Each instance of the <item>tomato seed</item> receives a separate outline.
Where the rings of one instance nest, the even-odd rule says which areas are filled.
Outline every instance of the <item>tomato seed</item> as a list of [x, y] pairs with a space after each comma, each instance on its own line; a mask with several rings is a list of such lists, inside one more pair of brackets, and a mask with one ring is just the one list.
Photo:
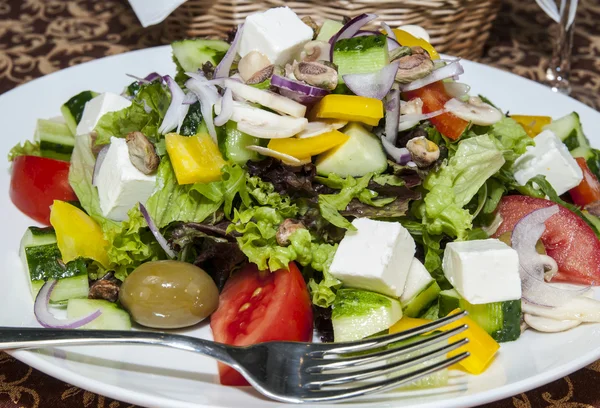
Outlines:
[[248, 309], [248, 308], [252, 305], [248, 302], [244, 304], [240, 307], [239, 312], [242, 312]]
[[255, 297], [259, 295], [262, 291], [263, 288], [262, 287], [258, 287], [252, 294], [251, 297]]

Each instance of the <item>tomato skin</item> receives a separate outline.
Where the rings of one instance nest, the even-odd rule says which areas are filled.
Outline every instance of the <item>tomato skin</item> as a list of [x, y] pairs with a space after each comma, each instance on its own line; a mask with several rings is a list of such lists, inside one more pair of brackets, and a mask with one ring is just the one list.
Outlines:
[[[211, 315], [211, 327], [215, 341], [227, 344], [242, 346], [263, 342], [281, 340], [306, 342], [312, 340], [313, 326], [313, 317], [310, 297], [304, 280], [296, 264], [292, 261], [289, 265], [289, 271], [283, 269], [275, 272], [259, 272], [255, 264], [250, 264], [232, 276], [227, 282], [219, 298], [219, 308]], [[220, 383], [224, 385], [248, 385], [247, 381], [234, 369], [219, 362]]]
[[[600, 285], [600, 242], [590, 227], [582, 219], [572, 212], [559, 205], [559, 213], [554, 215], [545, 222], [546, 229], [541, 238], [547, 253], [551, 257], [557, 262], [559, 271], [552, 280], [578, 284], [595, 285]], [[503, 218], [502, 224], [493, 236], [495, 238], [508, 231], [512, 231], [519, 220], [526, 215], [535, 210], [556, 205], [555, 203], [548, 200], [517, 195], [503, 197], [499, 204], [497, 211]]]
[[[423, 113], [430, 113], [444, 108], [444, 106], [452, 97], [448, 95], [442, 81], [438, 81], [421, 88], [403, 93], [410, 100], [419, 97], [423, 102]], [[457, 140], [464, 132], [470, 123], [448, 112], [447, 112], [429, 119], [429, 120], [441, 134], [453, 140]]]
[[587, 205], [600, 200], [600, 183], [595, 175], [590, 170], [584, 158], [580, 157], [576, 159], [577, 163], [581, 169], [583, 174], [583, 179], [580, 184], [569, 191], [570, 196], [575, 204], [583, 208]]
[[11, 200], [18, 209], [39, 223], [50, 226], [50, 207], [54, 200], [69, 201], [76, 201], [77, 197], [70, 186], [68, 178], [70, 163], [53, 159], [35, 156], [19, 156], [13, 160], [11, 179], [9, 193]]

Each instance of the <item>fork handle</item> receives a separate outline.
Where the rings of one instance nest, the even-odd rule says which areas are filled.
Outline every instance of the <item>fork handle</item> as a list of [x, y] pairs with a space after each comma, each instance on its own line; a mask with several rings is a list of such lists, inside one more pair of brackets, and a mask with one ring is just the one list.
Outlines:
[[97, 330], [42, 329], [34, 328], [0, 327], [0, 350], [19, 349], [28, 349], [58, 346], [93, 345], [122, 344], [141, 344], [166, 347], [195, 352], [211, 357], [230, 365], [235, 364], [229, 353], [233, 346], [193, 337], [175, 334], [143, 331]]

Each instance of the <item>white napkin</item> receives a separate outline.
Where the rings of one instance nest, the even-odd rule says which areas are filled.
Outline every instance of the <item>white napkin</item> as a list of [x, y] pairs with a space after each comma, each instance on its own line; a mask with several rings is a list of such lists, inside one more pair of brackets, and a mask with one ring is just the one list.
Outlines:
[[164, 20], [178, 7], [187, 0], [128, 0], [143, 27], [146, 27], [160, 23]]

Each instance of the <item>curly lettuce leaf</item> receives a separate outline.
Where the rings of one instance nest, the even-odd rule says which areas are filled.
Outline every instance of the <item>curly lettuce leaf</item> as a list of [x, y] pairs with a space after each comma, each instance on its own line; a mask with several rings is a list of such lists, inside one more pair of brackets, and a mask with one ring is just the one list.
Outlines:
[[16, 158], [20, 156], [42, 156], [40, 148], [39, 143], [33, 143], [28, 140], [23, 143], [24, 144], [19, 143], [12, 148], [11, 149], [8, 154], [8, 161], [11, 162]]
[[430, 234], [437, 235], [444, 233], [462, 240], [466, 239], [467, 230], [472, 226], [472, 215], [465, 207], [489, 178], [501, 169], [505, 162], [503, 151], [498, 146], [498, 142], [492, 137], [488, 135], [482, 135], [467, 139], [461, 142], [454, 156], [436, 172], [431, 172], [424, 182], [423, 187], [428, 191], [419, 210], [420, 215]]
[[222, 205], [226, 216], [230, 215], [233, 207], [233, 203], [238, 195], [246, 205], [249, 205], [249, 197], [246, 191], [246, 173], [239, 165], [227, 165], [222, 168], [222, 180], [209, 183], [199, 183], [188, 185], [179, 185], [176, 178], [175, 173], [169, 159], [165, 156], [161, 161], [157, 173], [157, 184], [154, 192], [145, 205], [149, 213], [159, 228], [166, 226], [175, 221], [184, 222], [201, 222], [212, 216], [217, 216]]
[[[354, 198], [360, 198], [361, 202], [369, 204], [373, 202], [373, 196], [369, 193], [364, 193], [373, 174], [368, 174], [358, 179], [351, 177], [344, 179], [334, 174], [330, 174], [327, 178], [321, 177], [315, 178], [318, 182], [332, 188], [340, 189], [339, 193], [335, 194], [321, 194], [318, 199], [320, 212], [323, 217], [332, 224], [340, 228], [344, 228], [350, 230], [355, 230], [355, 227], [345, 218], [340, 214]], [[389, 201], [381, 205], [389, 204]]]
[[167, 88], [159, 80], [148, 84], [142, 85], [139, 91], [133, 100], [130, 106], [121, 110], [104, 114], [98, 122], [94, 130], [97, 134], [96, 141], [97, 146], [110, 143], [110, 136], [120, 137], [124, 137], [129, 133], [135, 131], [140, 131], [150, 139], [156, 143], [160, 138], [158, 128], [169, 106], [171, 95]]
[[504, 118], [491, 126], [490, 133], [497, 138], [505, 149], [514, 152], [514, 156], [510, 158], [505, 156], [508, 161], [514, 161], [515, 159], [526, 151], [527, 146], [532, 146], [535, 144], [533, 139], [527, 135], [523, 127], [510, 117], [502, 117]]

